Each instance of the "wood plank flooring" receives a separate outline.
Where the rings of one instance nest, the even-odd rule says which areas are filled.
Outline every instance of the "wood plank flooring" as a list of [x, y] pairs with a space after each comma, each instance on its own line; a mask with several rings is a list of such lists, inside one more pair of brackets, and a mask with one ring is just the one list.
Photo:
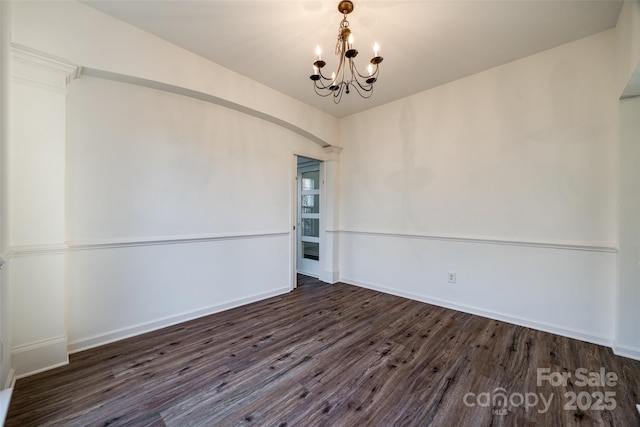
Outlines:
[[[640, 362], [615, 356], [607, 348], [344, 284], [326, 285], [301, 276], [299, 288], [291, 293], [72, 355], [70, 365], [18, 380], [5, 425], [19, 426], [349, 426], [640, 426], [635, 404], [640, 402]], [[609, 386], [581, 385], [581, 367], [593, 378], [602, 368], [617, 375], [617, 381]], [[564, 373], [572, 374], [565, 384], [537, 383], [539, 367], [549, 369], [549, 378], [558, 379]], [[576, 395], [575, 410], [570, 399]]]

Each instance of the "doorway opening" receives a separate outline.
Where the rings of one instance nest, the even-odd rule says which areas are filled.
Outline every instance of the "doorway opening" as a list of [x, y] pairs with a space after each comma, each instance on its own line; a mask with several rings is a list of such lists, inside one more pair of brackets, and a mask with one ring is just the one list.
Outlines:
[[297, 156], [297, 169], [296, 236], [296, 245], [297, 249], [296, 268], [297, 273], [316, 278], [320, 277], [320, 268], [322, 253], [321, 248], [322, 204], [322, 173], [321, 162], [314, 159]]

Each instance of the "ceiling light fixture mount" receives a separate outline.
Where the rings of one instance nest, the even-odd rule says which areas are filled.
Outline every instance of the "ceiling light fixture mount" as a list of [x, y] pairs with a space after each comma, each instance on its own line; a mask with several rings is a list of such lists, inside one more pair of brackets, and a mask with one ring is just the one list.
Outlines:
[[317, 94], [324, 97], [333, 95], [333, 99], [336, 104], [340, 102], [344, 93], [349, 94], [352, 86], [361, 97], [368, 98], [372, 95], [373, 85], [377, 80], [379, 72], [379, 64], [384, 60], [379, 54], [379, 47], [376, 42], [373, 47], [374, 55], [370, 61], [368, 68], [368, 74], [360, 74], [353, 59], [358, 55], [358, 51], [352, 46], [354, 41], [347, 17], [354, 9], [353, 3], [348, 0], [343, 0], [338, 3], [338, 11], [344, 15], [340, 23], [335, 51], [335, 53], [339, 58], [339, 64], [336, 72], [332, 73], [331, 77], [323, 76], [322, 69], [326, 66], [326, 62], [321, 59], [321, 46], [316, 46], [316, 54], [317, 58], [313, 65], [314, 74], [309, 77], [314, 83], [314, 89]]

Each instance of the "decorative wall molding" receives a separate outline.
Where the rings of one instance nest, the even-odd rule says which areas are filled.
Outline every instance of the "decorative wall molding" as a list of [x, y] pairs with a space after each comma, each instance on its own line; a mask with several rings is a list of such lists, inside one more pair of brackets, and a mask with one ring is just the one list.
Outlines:
[[218, 234], [178, 236], [165, 236], [149, 237], [95, 240], [75, 241], [67, 241], [68, 250], [89, 250], [119, 248], [128, 247], [147, 246], [177, 244], [200, 243], [208, 242], [234, 240], [283, 237], [289, 235], [290, 231], [276, 231], [272, 232], [250, 233]]
[[130, 238], [95, 240], [75, 241], [69, 241], [63, 244], [20, 245], [11, 247], [4, 253], [0, 255], [0, 269], [8, 261], [13, 258], [30, 256], [63, 254], [70, 250], [89, 250], [158, 245], [198, 243], [220, 241], [265, 238], [284, 237], [290, 234], [288, 231], [277, 231], [275, 232], [222, 234], [178, 236], [160, 236], [144, 238]]
[[324, 147], [324, 152], [325, 152], [327, 156], [326, 160], [329, 161], [339, 161], [340, 155], [341, 151], [342, 152], [343, 148], [336, 146], [330, 146], [328, 147]]
[[15, 370], [12, 368], [10, 368], [5, 382], [4, 388], [13, 388], [15, 385], [16, 379], [15, 374]]
[[202, 92], [180, 86], [128, 75], [97, 69], [87, 67], [83, 67], [81, 71], [82, 75], [145, 87], [197, 99], [206, 102], [218, 105], [255, 117], [262, 119], [287, 129], [306, 138], [311, 141], [323, 147], [329, 147], [329, 143], [306, 130], [277, 117], [249, 107]]
[[11, 48], [12, 64], [12, 75], [13, 81], [61, 93], [66, 93], [66, 86], [73, 80], [80, 77], [81, 72], [81, 68], [64, 60], [52, 56], [20, 45], [12, 44]]
[[18, 379], [61, 366], [67, 365], [69, 362], [67, 350], [67, 339], [66, 335], [62, 335], [24, 345], [14, 347], [11, 354], [11, 358], [12, 366], [16, 373], [16, 379]]
[[597, 243], [598, 244], [579, 244], [568, 242], [552, 242], [511, 240], [492, 238], [473, 237], [438, 235], [416, 234], [389, 232], [376, 232], [349, 230], [332, 231], [344, 234], [381, 237], [390, 238], [417, 239], [479, 244], [496, 245], [517, 246], [537, 248], [566, 250], [579, 251], [604, 252], [617, 254], [618, 250], [614, 245]]
[[581, 331], [550, 324], [519, 317], [512, 316], [493, 311], [484, 310], [479, 308], [455, 303], [432, 297], [406, 292], [356, 280], [348, 277], [341, 277], [341, 282], [381, 292], [454, 310], [504, 322], [534, 329], [604, 346], [612, 347], [613, 343], [610, 337], [595, 335], [585, 331]]
[[25, 245], [13, 246], [9, 248], [7, 259], [19, 257], [29, 256], [44, 255], [51, 255], [64, 254], [68, 248], [66, 244], [43, 244], [39, 245]]
[[287, 293], [291, 291], [291, 287], [288, 286], [263, 293], [241, 298], [223, 303], [175, 315], [162, 318], [93, 336], [80, 338], [69, 342], [68, 346], [68, 350], [70, 354], [78, 352], [142, 334], [178, 324], [202, 317], [220, 312], [265, 299]]

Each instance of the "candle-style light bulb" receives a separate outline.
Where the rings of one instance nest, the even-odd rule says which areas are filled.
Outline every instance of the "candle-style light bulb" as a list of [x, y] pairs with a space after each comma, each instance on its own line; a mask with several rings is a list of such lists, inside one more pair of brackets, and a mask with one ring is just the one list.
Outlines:
[[317, 57], [317, 60], [321, 60], [321, 54], [322, 50], [320, 46], [318, 45], [317, 44], [315, 52]]
[[374, 53], [374, 57], [377, 57], [378, 55], [379, 49], [380, 51], [379, 44], [376, 42], [375, 42], [373, 47]]
[[350, 34], [348, 38], [348, 42], [350, 46], [351, 48], [354, 42], [354, 39], [353, 34]]
[[313, 68], [313, 73], [314, 75], [318, 75], [319, 74], [318, 69], [319, 68], [314, 65]]
[[335, 72], [332, 72], [332, 74], [331, 78], [332, 82], [335, 82], [336, 77]]
[[373, 68], [372, 64], [369, 64], [367, 68], [369, 75], [372, 75], [373, 73]]

